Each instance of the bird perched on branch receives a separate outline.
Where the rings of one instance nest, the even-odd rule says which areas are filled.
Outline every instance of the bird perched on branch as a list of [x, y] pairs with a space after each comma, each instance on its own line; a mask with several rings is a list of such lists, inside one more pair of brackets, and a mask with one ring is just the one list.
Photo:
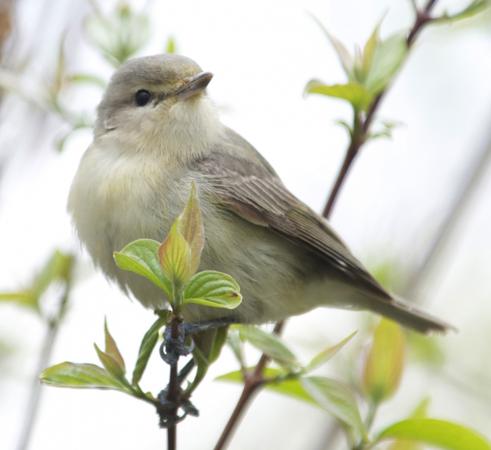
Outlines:
[[203, 71], [193, 60], [177, 55], [159, 55], [128, 60], [113, 76], [99, 106], [93, 142], [84, 155], [73, 183], [69, 198], [69, 209], [80, 238], [95, 262], [109, 278], [116, 280], [124, 290], [130, 291], [143, 305], [157, 309], [164, 306], [161, 292], [147, 280], [117, 268], [112, 254], [138, 238], [164, 239], [174, 219], [183, 209], [192, 181], [197, 186], [206, 234], [206, 242], [201, 261], [202, 268], [222, 271], [230, 274], [239, 282], [244, 301], [236, 310], [226, 311], [194, 305], [186, 306], [183, 312], [186, 321], [199, 322], [223, 317], [227, 313], [235, 321], [243, 323], [260, 323], [279, 320], [322, 306], [369, 310], [383, 315], [420, 332], [445, 331], [448, 325], [393, 297], [372, 277], [325, 220], [289, 192], [268, 162], [242, 137], [221, 123], [214, 105], [205, 92], [213, 74]]

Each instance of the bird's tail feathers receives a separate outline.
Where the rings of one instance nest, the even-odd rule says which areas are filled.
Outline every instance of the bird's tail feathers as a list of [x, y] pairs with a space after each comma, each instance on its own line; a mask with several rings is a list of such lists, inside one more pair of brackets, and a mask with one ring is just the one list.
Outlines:
[[369, 309], [397, 322], [404, 326], [419, 332], [427, 334], [433, 332], [444, 333], [450, 330], [456, 331], [455, 327], [417, 308], [404, 300], [397, 298], [392, 298], [391, 300], [376, 298], [369, 301]]

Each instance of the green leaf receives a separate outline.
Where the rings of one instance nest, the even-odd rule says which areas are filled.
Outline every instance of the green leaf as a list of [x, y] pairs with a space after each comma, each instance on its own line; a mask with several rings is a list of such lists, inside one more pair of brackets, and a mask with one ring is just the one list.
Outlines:
[[379, 45], [380, 39], [379, 30], [380, 32], [380, 21], [373, 31], [369, 38], [365, 44], [363, 51], [362, 58], [362, 72], [365, 76], [369, 71], [372, 65], [373, 58], [377, 47]]
[[271, 333], [268, 333], [254, 326], [248, 325], [237, 325], [233, 327], [238, 329], [241, 339], [248, 341], [253, 346], [267, 355], [283, 367], [292, 368], [299, 368], [300, 366], [296, 357], [288, 347], [283, 343], [279, 337]]
[[193, 351], [193, 355], [197, 368], [195, 376], [192, 382], [186, 391], [186, 395], [188, 395], [194, 391], [205, 377], [210, 365], [217, 360], [225, 342], [227, 335], [228, 327], [225, 326], [220, 328], [203, 331], [193, 336], [195, 347]]
[[[268, 381], [265, 385], [266, 389], [307, 403], [322, 409], [335, 417], [352, 430], [358, 440], [364, 440], [366, 436], [366, 432], [354, 397], [349, 388], [345, 385], [333, 379], [322, 377], [305, 377], [301, 378], [297, 375], [290, 374], [281, 369], [271, 368], [266, 368], [263, 374]], [[217, 377], [218, 381], [230, 382], [243, 384], [243, 375], [241, 371], [235, 371]]]
[[191, 248], [179, 229], [179, 217], [173, 224], [169, 233], [166, 238], [160, 246], [158, 251], [160, 263], [165, 276], [172, 282], [174, 286], [181, 286], [188, 281], [192, 274], [191, 265]]
[[318, 94], [341, 99], [348, 101], [352, 105], [355, 110], [366, 110], [370, 104], [373, 98], [372, 94], [363, 86], [359, 83], [353, 82], [345, 84], [341, 84], [327, 85], [317, 80], [311, 80], [306, 87], [306, 92], [313, 94]]
[[131, 389], [122, 382], [100, 367], [92, 364], [79, 364], [68, 362], [58, 364], [46, 369], [41, 373], [40, 378], [43, 383], [59, 387], [82, 388], [111, 389], [125, 392], [131, 394]]
[[121, 269], [135, 273], [146, 278], [162, 290], [170, 300], [172, 294], [172, 289], [171, 284], [162, 271], [158, 257], [158, 251], [160, 243], [156, 241], [148, 239], [139, 239], [128, 244], [119, 252], [114, 252], [114, 259], [117, 266]]
[[204, 246], [205, 239], [200, 207], [199, 200], [196, 190], [196, 186], [194, 182], [192, 182], [188, 201], [178, 221], [179, 230], [190, 247], [190, 273], [193, 274], [197, 271], [200, 263], [201, 254]]
[[30, 291], [20, 291], [18, 292], [4, 292], [0, 293], [0, 302], [11, 302], [21, 306], [26, 307], [33, 310], [37, 312], [39, 311], [38, 297], [37, 297]]
[[107, 83], [105, 80], [96, 75], [88, 73], [75, 73], [67, 76], [67, 82], [71, 83], [84, 84], [88, 84], [105, 89]]
[[[388, 450], [423, 450], [418, 442], [409, 440], [401, 439], [396, 439], [390, 446]], [[411, 414], [409, 418], [415, 419], [426, 418], [430, 399], [426, 397], [419, 403]]]
[[132, 375], [132, 385], [138, 385], [145, 370], [151, 355], [158, 341], [159, 331], [162, 327], [166, 325], [168, 318], [168, 314], [164, 314], [155, 321], [145, 334], [141, 342], [136, 363]]
[[300, 378], [301, 384], [314, 400], [323, 408], [352, 430], [356, 440], [366, 440], [366, 431], [360, 415], [357, 403], [355, 398], [348, 386], [336, 380], [325, 377], [312, 377]]
[[109, 15], [103, 15], [98, 11], [87, 19], [86, 24], [86, 32], [90, 41], [99, 49], [108, 62], [117, 67], [138, 52], [148, 40], [149, 36], [149, 18], [144, 14], [136, 13], [131, 9], [127, 3], [119, 1], [114, 11]]
[[167, 42], [165, 48], [165, 53], [173, 54], [176, 53], [176, 42], [173, 36], [170, 36], [167, 40]]
[[491, 2], [488, 0], [474, 0], [469, 3], [467, 7], [456, 13], [452, 14], [445, 13], [439, 17], [437, 17], [432, 21], [437, 22], [451, 22], [451, 23], [470, 18], [478, 14], [487, 9], [491, 7]]
[[382, 91], [392, 80], [402, 65], [408, 53], [408, 48], [406, 42], [406, 38], [404, 34], [395, 34], [379, 43], [374, 52], [371, 67], [367, 75], [364, 85], [372, 95], [376, 95]]
[[124, 380], [125, 371], [112, 356], [103, 351], [94, 343], [94, 347], [99, 358], [99, 359], [109, 374], [122, 381]]
[[246, 367], [245, 359], [244, 355], [242, 342], [240, 339], [238, 331], [234, 330], [230, 330], [227, 337], [227, 342], [237, 360], [242, 368]]
[[124, 375], [125, 371], [125, 363], [123, 358], [114, 339], [110, 333], [107, 324], [107, 319], [104, 322], [105, 346], [105, 353], [112, 357], [117, 364], [121, 369]]
[[[270, 380], [263, 386], [268, 390], [305, 402], [316, 407], [321, 407], [304, 388], [297, 377], [289, 376], [289, 374], [282, 369], [268, 367], [263, 372], [265, 379]], [[243, 374], [240, 370], [224, 374], [216, 378], [217, 381], [229, 382], [241, 384], [243, 383]], [[254, 370], [254, 367], [247, 369], [250, 371]], [[278, 381], [271, 381], [275, 379]]]
[[71, 277], [74, 261], [73, 255], [56, 250], [49, 258], [41, 270], [36, 276], [28, 288], [15, 292], [0, 293], [0, 301], [7, 301], [16, 303], [21, 306], [29, 308], [39, 312], [40, 308], [39, 303], [43, 295], [52, 283], [59, 282], [67, 283]]
[[449, 450], [491, 450], [491, 443], [483, 436], [477, 432], [464, 426], [449, 421], [427, 418], [411, 419], [401, 421], [390, 426], [381, 432], [376, 439], [376, 442], [391, 438], [410, 440], [419, 442]]
[[314, 370], [325, 363], [329, 360], [354, 337], [357, 332], [357, 330], [333, 346], [331, 346], [322, 351], [315, 356], [311, 360], [304, 369], [305, 373]]
[[399, 384], [403, 369], [405, 350], [405, 339], [401, 328], [398, 324], [387, 319], [382, 319], [375, 330], [371, 347], [367, 356], [365, 363], [363, 375], [363, 387], [366, 392], [374, 403], [378, 403], [383, 400], [391, 396], [396, 390]]
[[349, 52], [344, 45], [327, 30], [322, 23], [318, 18], [311, 14], [310, 16], [319, 27], [325, 35], [329, 41], [336, 52], [340, 62], [347, 76], [351, 79], [354, 64], [353, 59]]
[[189, 281], [185, 287], [183, 294], [183, 304], [195, 304], [217, 308], [234, 309], [239, 306], [242, 300], [238, 283], [230, 275], [215, 271], [203, 271], [194, 275]]

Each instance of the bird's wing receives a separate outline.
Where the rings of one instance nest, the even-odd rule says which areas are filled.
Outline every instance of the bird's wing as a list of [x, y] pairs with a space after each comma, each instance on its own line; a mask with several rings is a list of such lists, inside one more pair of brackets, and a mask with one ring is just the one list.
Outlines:
[[269, 166], [264, 166], [259, 159], [245, 159], [231, 153], [217, 151], [205, 158], [195, 162], [195, 170], [205, 177], [215, 201], [224, 208], [235, 213], [243, 219], [260, 226], [268, 227], [291, 241], [317, 254], [342, 276], [347, 277], [356, 285], [368, 289], [374, 294], [388, 300], [390, 296], [373, 278], [350, 252], [342, 241], [329, 226], [326, 221], [288, 191]]

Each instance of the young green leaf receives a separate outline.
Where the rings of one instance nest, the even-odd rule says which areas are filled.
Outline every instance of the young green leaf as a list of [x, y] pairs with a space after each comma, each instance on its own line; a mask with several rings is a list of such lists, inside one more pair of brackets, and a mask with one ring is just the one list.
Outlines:
[[303, 387], [320, 406], [335, 417], [352, 430], [356, 440], [366, 440], [366, 431], [360, 415], [356, 400], [349, 387], [338, 381], [325, 377], [312, 376], [301, 378], [300, 381]]
[[353, 59], [349, 52], [344, 45], [327, 30], [319, 19], [313, 15], [310, 16], [319, 27], [325, 35], [330, 42], [332, 46], [336, 52], [340, 62], [347, 76], [351, 79], [354, 64]]
[[196, 186], [194, 182], [192, 183], [188, 201], [179, 219], [178, 223], [179, 229], [190, 248], [190, 271], [192, 275], [197, 271], [200, 263], [201, 255], [205, 241], [204, 232], [199, 201], [196, 190]]
[[[422, 448], [418, 442], [410, 440], [402, 439], [396, 439], [390, 446], [388, 450], [422, 450]], [[418, 404], [410, 416], [411, 419], [418, 419], [427, 417], [427, 412], [430, 398], [426, 397]]]
[[111, 375], [120, 380], [124, 380], [125, 372], [124, 367], [121, 367], [117, 361], [113, 357], [107, 353], [102, 351], [95, 343], [94, 347], [99, 358], [104, 367]]
[[174, 285], [181, 286], [188, 281], [192, 274], [191, 261], [191, 249], [188, 243], [180, 231], [179, 222], [179, 217], [173, 224], [169, 233], [163, 243], [159, 246], [158, 253], [161, 266], [165, 275]]
[[325, 363], [329, 360], [351, 340], [357, 332], [356, 331], [351, 334], [333, 346], [331, 346], [322, 351], [315, 356], [311, 360], [304, 369], [305, 373], [314, 370]]
[[194, 275], [189, 281], [185, 287], [183, 294], [183, 304], [195, 304], [217, 308], [234, 309], [241, 304], [242, 298], [239, 285], [234, 278], [227, 274], [215, 271], [203, 271]]
[[233, 327], [238, 329], [241, 339], [248, 341], [253, 346], [267, 355], [280, 365], [287, 368], [292, 369], [299, 368], [300, 366], [296, 357], [288, 347], [283, 343], [279, 337], [271, 333], [268, 333], [254, 326], [246, 325], [238, 325]]
[[408, 53], [408, 48], [406, 42], [406, 38], [404, 34], [395, 34], [379, 43], [375, 49], [370, 69], [365, 80], [364, 85], [372, 95], [376, 95], [382, 91], [392, 80], [402, 65]]
[[139, 239], [128, 244], [119, 252], [114, 252], [114, 259], [117, 266], [121, 269], [135, 273], [146, 278], [162, 290], [170, 300], [172, 294], [172, 289], [171, 284], [162, 271], [158, 257], [158, 251], [160, 242], [148, 239]]
[[397, 389], [403, 371], [405, 348], [405, 339], [401, 327], [396, 323], [386, 319], [382, 319], [375, 330], [371, 347], [367, 356], [365, 363], [363, 377], [363, 386], [365, 391], [373, 402], [377, 403], [391, 396]]
[[110, 333], [107, 324], [107, 319], [104, 322], [105, 346], [105, 353], [109, 355], [113, 359], [121, 369], [124, 375], [125, 371], [125, 363], [123, 358], [114, 339]]
[[7, 301], [16, 303], [21, 306], [30, 308], [38, 312], [40, 307], [39, 303], [41, 298], [51, 284], [59, 281], [66, 283], [71, 276], [74, 263], [74, 259], [73, 255], [56, 250], [49, 258], [40, 271], [35, 277], [30, 286], [26, 289], [20, 291], [0, 293], [0, 301]]
[[364, 75], [364, 77], [368, 74], [372, 65], [373, 58], [377, 47], [379, 45], [380, 39], [379, 30], [380, 32], [380, 21], [373, 31], [369, 38], [365, 44], [362, 55], [362, 72]]
[[8, 292], [4, 292], [0, 293], [0, 302], [9, 302], [14, 303], [23, 307], [26, 307], [35, 311], [39, 313], [39, 308], [38, 299], [31, 291], [27, 290], [28, 291]]
[[164, 314], [155, 321], [145, 334], [141, 342], [136, 363], [132, 376], [132, 385], [138, 385], [145, 370], [151, 355], [158, 341], [159, 331], [167, 322], [169, 316]]
[[120, 380], [113, 376], [101, 367], [91, 364], [78, 364], [69, 362], [65, 362], [53, 366], [46, 369], [41, 373], [40, 378], [43, 383], [59, 387], [80, 388], [112, 389], [122, 391], [131, 394], [131, 389]]
[[193, 336], [195, 347], [193, 351], [193, 357], [197, 367], [195, 376], [192, 382], [186, 392], [187, 395], [193, 392], [204, 378], [210, 365], [218, 358], [227, 336], [228, 327], [224, 326], [216, 329], [205, 330]]
[[362, 111], [367, 109], [373, 98], [372, 94], [361, 84], [354, 82], [343, 84], [326, 85], [316, 80], [312, 80], [307, 84], [305, 89], [307, 93], [324, 95], [345, 100], [351, 104], [355, 110]]
[[491, 450], [491, 444], [485, 437], [473, 430], [462, 425], [443, 420], [427, 418], [404, 420], [389, 426], [378, 435], [375, 442], [379, 442], [388, 439], [396, 438], [415, 441], [449, 450]]
[[176, 42], [173, 36], [170, 36], [167, 40], [167, 42], [165, 48], [165, 53], [167, 53], [171, 54], [176, 53]]
[[467, 7], [458, 12], [454, 14], [450, 14], [446, 13], [434, 19], [435, 22], [455, 22], [473, 17], [474, 16], [491, 7], [491, 0], [474, 0], [469, 3]]

